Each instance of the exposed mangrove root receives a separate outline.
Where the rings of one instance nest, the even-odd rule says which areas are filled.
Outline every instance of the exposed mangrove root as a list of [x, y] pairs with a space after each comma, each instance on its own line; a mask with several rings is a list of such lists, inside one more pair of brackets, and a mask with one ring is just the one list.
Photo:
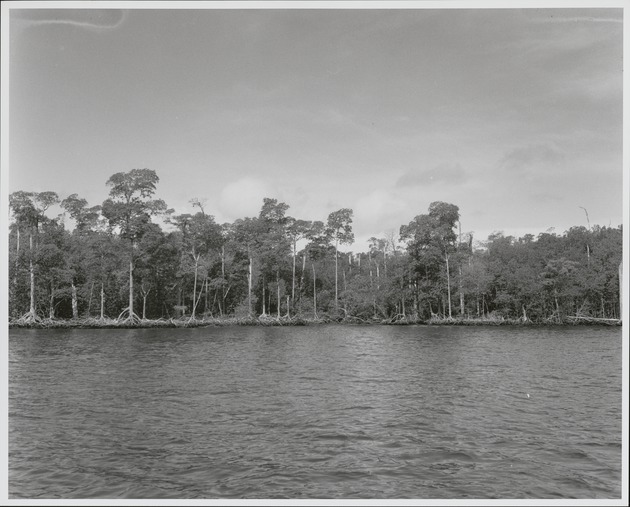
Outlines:
[[570, 322], [574, 324], [581, 324], [579, 323], [588, 324], [617, 325], [621, 325], [622, 323], [621, 319], [609, 318], [600, 318], [584, 316], [570, 316], [566, 318]]
[[281, 317], [262, 316], [228, 317], [211, 317], [205, 316], [193, 319], [189, 317], [148, 319], [141, 319], [134, 313], [130, 319], [127, 312], [123, 312], [117, 319], [89, 317], [76, 319], [43, 319], [28, 313], [17, 319], [9, 319], [9, 327], [50, 329], [55, 328], [104, 328], [186, 328], [232, 326], [297, 326], [326, 324], [377, 325], [445, 325], [470, 326], [488, 326], [511, 325], [524, 326], [547, 325], [605, 325], [610, 326], [621, 325], [621, 319], [610, 319], [581, 316], [571, 316], [560, 319], [534, 321], [530, 318], [509, 319], [493, 316], [482, 318], [449, 318], [436, 315], [428, 321], [423, 321], [417, 316], [408, 316], [396, 315], [387, 319], [378, 319], [348, 315], [341, 319], [324, 316], [306, 318], [301, 316]]
[[[135, 312], [130, 312], [128, 307], [118, 316], [117, 321], [128, 325], [130, 324], [135, 325], [139, 324], [142, 320]], [[126, 313], [127, 316], [124, 320], [123, 317]]]
[[29, 311], [18, 319], [17, 318], [16, 324], [23, 325], [27, 325], [31, 324], [40, 323], [42, 322], [42, 319], [35, 313]]

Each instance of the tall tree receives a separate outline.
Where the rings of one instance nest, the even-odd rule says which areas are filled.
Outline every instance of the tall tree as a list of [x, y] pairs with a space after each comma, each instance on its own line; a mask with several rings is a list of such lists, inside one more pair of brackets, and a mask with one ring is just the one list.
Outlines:
[[70, 236], [62, 224], [59, 224], [57, 220], [47, 220], [42, 224], [38, 242], [37, 257], [37, 266], [39, 278], [43, 282], [42, 286], [47, 291], [48, 301], [48, 319], [56, 319], [58, 306], [67, 303], [67, 295], [72, 294], [73, 317], [77, 315], [76, 301], [76, 287], [74, 283], [75, 270], [71, 263], [73, 255], [70, 251]]
[[343, 208], [329, 214], [327, 222], [327, 232], [334, 241], [335, 245], [335, 307], [338, 311], [338, 250], [339, 244], [352, 244], [354, 241], [354, 235], [352, 231], [353, 211], [348, 208]]
[[450, 276], [449, 257], [451, 253], [455, 251], [455, 245], [457, 236], [454, 230], [456, 224], [459, 220], [459, 210], [458, 206], [443, 202], [437, 201], [430, 204], [429, 209], [429, 216], [433, 219], [435, 224], [432, 236], [434, 241], [436, 242], [445, 259], [446, 270], [449, 318], [452, 318], [451, 297]]
[[[286, 213], [289, 207], [286, 203], [280, 202], [276, 199], [264, 198], [262, 207], [258, 217], [260, 228], [260, 233], [257, 238], [257, 242], [263, 269], [263, 314], [265, 314], [265, 280], [271, 281], [275, 274], [276, 310], [277, 318], [280, 319], [281, 307], [281, 292], [282, 286], [280, 276], [280, 272], [290, 248], [289, 239], [286, 233], [287, 220]], [[272, 312], [269, 304], [268, 312]]]
[[294, 218], [292, 217], [288, 217], [286, 230], [292, 246], [292, 280], [291, 303], [294, 307], [295, 303], [296, 268], [297, 246], [298, 241], [305, 239], [312, 225], [312, 222]]
[[127, 312], [127, 320], [139, 320], [139, 316], [134, 313], [134, 287], [133, 283], [134, 253], [137, 243], [144, 233], [151, 216], [168, 212], [165, 201], [153, 198], [159, 178], [154, 170], [146, 169], [133, 169], [127, 173], [122, 172], [116, 173], [109, 178], [107, 184], [110, 188], [109, 197], [103, 204], [102, 212], [112, 227], [120, 228], [120, 235], [128, 242], [129, 250], [129, 304], [127, 309], [120, 315], [119, 319]]
[[253, 292], [254, 272], [254, 259], [257, 255], [258, 245], [258, 239], [262, 232], [262, 228], [261, 221], [257, 218], [246, 217], [235, 221], [231, 230], [231, 233], [235, 241], [246, 253], [248, 262], [247, 271], [247, 280], [248, 284], [247, 299], [248, 316], [252, 318], [254, 310]]
[[190, 256], [193, 262], [194, 268], [194, 275], [191, 320], [195, 320], [197, 307], [202, 294], [202, 290], [197, 298], [198, 276], [200, 262], [212, 252], [220, 248], [222, 241], [221, 227], [216, 223], [212, 215], [206, 215], [203, 210], [193, 215], [187, 214], [178, 215], [174, 217], [173, 222], [182, 232], [182, 241], [183, 247]]
[[30, 288], [30, 306], [29, 311], [20, 318], [26, 322], [31, 322], [39, 320], [36, 310], [36, 287], [35, 272], [37, 263], [36, 254], [39, 241], [40, 226], [48, 219], [45, 214], [48, 208], [59, 201], [58, 196], [55, 192], [49, 191], [39, 193], [19, 191], [12, 193], [9, 197], [9, 205], [15, 217], [18, 235], [21, 229], [27, 231], [29, 238], [29, 252], [28, 256], [29, 266]]
[[62, 207], [70, 216], [75, 222], [75, 230], [79, 233], [87, 233], [93, 231], [97, 226], [101, 210], [101, 206], [88, 207], [88, 203], [86, 199], [80, 197], [75, 193], [69, 196], [60, 203]]
[[167, 303], [168, 298], [164, 288], [167, 284], [173, 284], [175, 278], [180, 256], [179, 245], [170, 234], [165, 234], [157, 224], [150, 224], [137, 245], [140, 254], [137, 259], [135, 269], [142, 299], [142, 318], [146, 319], [148, 315], [163, 315], [163, 310]]
[[401, 227], [400, 238], [408, 242], [408, 251], [411, 258], [416, 264], [416, 271], [423, 269], [427, 275], [433, 264], [439, 259], [444, 260], [444, 270], [446, 282], [448, 318], [452, 318], [450, 278], [450, 254], [455, 251], [455, 244], [458, 238], [454, 231], [455, 225], [459, 219], [459, 208], [455, 205], [437, 201], [430, 204], [428, 214], [416, 216], [408, 225]]
[[68, 259], [69, 267], [71, 275], [71, 286], [73, 318], [78, 318], [78, 299], [77, 282], [80, 275], [81, 271], [88, 271], [82, 268], [88, 258], [87, 249], [91, 238], [89, 236], [94, 233], [98, 223], [101, 208], [100, 206], [88, 207], [87, 200], [81, 198], [75, 193], [61, 201], [61, 206], [70, 216], [75, 222], [75, 228], [70, 239], [70, 255]]
[[327, 234], [325, 224], [320, 221], [312, 221], [306, 234], [306, 238], [310, 242], [305, 246], [304, 259], [308, 256], [311, 261], [313, 292], [313, 314], [314, 318], [318, 318], [317, 307], [317, 277], [316, 266], [317, 262], [325, 258], [330, 240]]

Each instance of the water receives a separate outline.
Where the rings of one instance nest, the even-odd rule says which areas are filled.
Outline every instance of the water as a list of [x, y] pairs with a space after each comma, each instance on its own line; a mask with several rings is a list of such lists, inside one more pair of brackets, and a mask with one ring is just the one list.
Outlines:
[[397, 327], [328, 326], [302, 327], [246, 327], [152, 330], [11, 330], [9, 348], [9, 496], [13, 498], [620, 498], [621, 492], [621, 328]]

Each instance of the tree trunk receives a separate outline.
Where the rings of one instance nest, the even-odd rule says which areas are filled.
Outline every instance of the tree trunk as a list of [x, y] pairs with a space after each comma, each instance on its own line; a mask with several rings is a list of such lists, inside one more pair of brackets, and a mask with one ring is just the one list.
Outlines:
[[401, 312], [404, 319], [406, 317], [405, 313], [405, 304], [404, 285], [404, 280], [401, 280], [401, 295], [402, 293], [401, 302]]
[[291, 300], [294, 305], [295, 297], [295, 285], [296, 263], [296, 243], [294, 240], [293, 245], [293, 256], [292, 277], [292, 289]]
[[620, 262], [619, 267], [618, 279], [619, 285], [619, 319], [621, 320], [623, 317], [623, 303], [622, 305], [623, 299], [623, 262]]
[[223, 308], [223, 312], [225, 308], [225, 300], [226, 296], [225, 287], [225, 247], [226, 246], [222, 245], [221, 250], [221, 269], [222, 277], [221, 292], [222, 296], [221, 300]]
[[49, 317], [51, 320], [54, 319], [55, 314], [54, 299], [55, 291], [54, 287], [51, 282], [50, 306], [49, 311]]
[[78, 319], [78, 309], [77, 292], [76, 285], [75, 287], [73, 280], [71, 283], [72, 305], [72, 309], [73, 319]]
[[[208, 310], [208, 277], [206, 277], [205, 280], [205, 291], [204, 308], [204, 312], [205, 314]], [[219, 302], [219, 309], [222, 316], [221, 306], [221, 302]]]
[[103, 282], [101, 282], [100, 303], [100, 319], [103, 320], [104, 318], [104, 286]]
[[417, 281], [414, 281], [413, 299], [414, 311], [417, 317], [420, 311], [418, 299], [418, 294]]
[[[557, 290], [554, 289], [554, 298], [556, 309], [557, 316], [560, 317], [560, 312], [558, 299], [557, 294]], [[602, 302], [603, 304], [603, 300], [602, 298]]]
[[196, 291], [198, 275], [198, 267], [199, 255], [195, 256], [193, 253], [193, 257], [195, 261], [194, 281], [193, 292], [193, 300], [192, 298], [193, 305], [192, 310], [191, 319], [195, 320], [197, 302]]
[[35, 295], [35, 277], [33, 261], [33, 238], [32, 233], [29, 236], [29, 244], [30, 256], [29, 260], [30, 280], [30, 308], [29, 313], [31, 318], [35, 319], [36, 315], [35, 308], [36, 304]]
[[19, 224], [16, 231], [17, 235], [16, 242], [17, 243], [16, 248], [16, 253], [15, 268], [13, 280], [13, 284], [14, 290], [17, 290], [18, 269], [19, 265], [19, 261], [20, 239], [20, 233]]
[[373, 310], [373, 315], [376, 316], [376, 298], [374, 289], [372, 265], [370, 253], [368, 253], [369, 267], [370, 288], [370, 292], [372, 296]]
[[303, 255], [302, 268], [298, 294], [298, 298], [300, 299], [304, 284], [304, 280], [306, 264], [306, 254]]
[[448, 312], [449, 318], [452, 318], [451, 299], [450, 278], [448, 253], [445, 253], [446, 266], [447, 284], [448, 309]]
[[281, 307], [280, 300], [280, 290], [279, 277], [279, 273], [277, 270], [277, 318], [279, 321], [280, 317], [280, 305]]
[[250, 256], [249, 260], [248, 281], [248, 297], [249, 313], [250, 318], [253, 314], [252, 303], [252, 259]]
[[335, 307], [338, 311], [338, 239], [336, 239], [335, 242]]
[[129, 319], [133, 319], [134, 314], [133, 311], [134, 288], [133, 285], [133, 271], [134, 267], [133, 260], [133, 252], [130, 257], [129, 270], [129, 305], [128, 309], [129, 315]]
[[263, 274], [262, 293], [262, 315], [264, 316], [266, 315], [266, 311], [265, 288], [265, 277]]
[[465, 311], [465, 302], [463, 290], [462, 277], [462, 269], [460, 264], [459, 269], [459, 285], [460, 307], [460, 314], [463, 318]]
[[313, 262], [312, 266], [313, 278], [313, 295], [314, 313], [314, 317], [316, 320], [317, 316], [317, 304], [316, 283], [316, 275], [315, 266]]
[[93, 295], [94, 281], [92, 281], [91, 285], [90, 294], [88, 302], [87, 316], [89, 317], [91, 314], [91, 303]]

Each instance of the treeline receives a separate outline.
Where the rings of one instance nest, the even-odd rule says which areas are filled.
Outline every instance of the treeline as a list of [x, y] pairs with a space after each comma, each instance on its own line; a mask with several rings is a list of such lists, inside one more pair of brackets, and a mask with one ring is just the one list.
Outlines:
[[[175, 214], [163, 201], [154, 197], [159, 179], [154, 170], [136, 169], [109, 177], [109, 199], [95, 207], [74, 193], [62, 200], [55, 192], [15, 192], [10, 195], [11, 221], [9, 233], [9, 315], [12, 322], [31, 323], [44, 319], [93, 318], [135, 322], [143, 319], [229, 317], [317, 318], [388, 322], [418, 322], [433, 319], [509, 319], [527, 322], [564, 322], [569, 318], [620, 319], [620, 282], [622, 250], [622, 227], [573, 227], [562, 235], [545, 233], [517, 238], [494, 233], [483, 247], [474, 248], [471, 234], [460, 234], [458, 206], [434, 201], [427, 211], [401, 227], [399, 235], [370, 239], [369, 252], [339, 252], [339, 246], [353, 244], [353, 212], [346, 208], [331, 213], [324, 222], [303, 220], [288, 216], [289, 205], [266, 197], [258, 215], [218, 225], [200, 198], [191, 200], [195, 213]], [[47, 216], [51, 206], [59, 203], [65, 212], [56, 218]], [[151, 219], [158, 216], [173, 226], [167, 232]], [[65, 228], [63, 216], [71, 217], [76, 227], [71, 231]]]

